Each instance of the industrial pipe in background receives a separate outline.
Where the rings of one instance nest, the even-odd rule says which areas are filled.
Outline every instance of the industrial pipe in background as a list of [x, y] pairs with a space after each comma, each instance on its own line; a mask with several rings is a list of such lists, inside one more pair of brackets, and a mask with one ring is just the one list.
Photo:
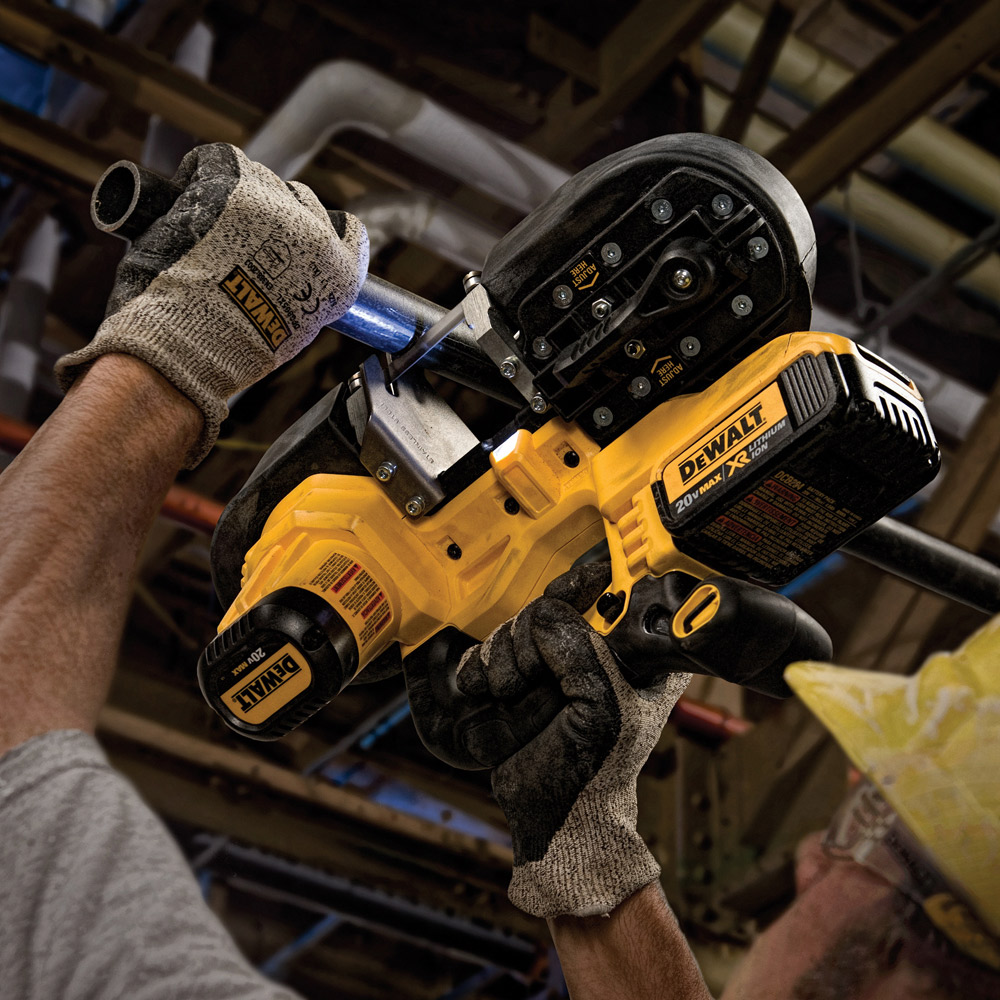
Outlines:
[[[0, 309], [0, 412], [16, 419], [25, 419], [35, 384], [49, 297], [55, 282], [62, 239], [60, 227], [52, 217], [45, 217], [28, 238]], [[60, 106], [54, 110], [53, 119], [68, 128], [91, 119], [106, 95], [99, 87], [76, 83], [66, 73], [56, 74], [54, 85], [62, 91]], [[173, 174], [180, 157], [194, 143], [192, 138], [153, 118], [144, 148], [158, 169]], [[201, 22], [197, 22], [179, 45], [175, 59], [176, 64], [203, 79], [207, 77], [213, 41], [212, 32]], [[93, 24], [104, 25], [115, 12], [116, 0], [73, 0], [68, 8], [79, 17]], [[119, 35], [140, 44], [150, 35], [150, 12], [142, 7]]]
[[[49, 296], [54, 285], [63, 236], [58, 223], [50, 216], [45, 216], [28, 238], [0, 310], [0, 412], [16, 418], [25, 418], [35, 384]], [[79, 104], [72, 99], [81, 91], [92, 102], [97, 90], [79, 85], [69, 74], [55, 72], [50, 80], [44, 116], [62, 125], [69, 125], [79, 113], [79, 106], [87, 107], [87, 100]], [[114, 12], [115, 0], [70, 0], [68, 7], [75, 15], [92, 24], [104, 26]]]
[[[1000, 215], [1000, 159], [927, 114], [905, 128], [881, 151], [990, 215]], [[855, 70], [796, 35], [788, 34], [779, 52], [772, 71], [771, 85], [805, 107], [814, 108], [822, 104], [854, 77]], [[738, 67], [746, 62], [764, 23], [764, 16], [742, 3], [735, 3], [708, 28], [703, 39], [704, 48]]]
[[349, 202], [345, 207], [363, 221], [368, 233], [372, 257], [395, 239], [401, 239], [430, 251], [464, 271], [481, 270], [487, 254], [503, 234], [482, 221], [427, 193], [412, 191], [401, 191], [366, 195]]
[[525, 214], [538, 205], [571, 174], [527, 149], [500, 136], [363, 64], [348, 60], [335, 60], [315, 67], [243, 148], [249, 158], [263, 163], [287, 180], [296, 177], [334, 134], [353, 128], [363, 130]]
[[[183, 157], [197, 142], [196, 137], [165, 121], [159, 115], [151, 115], [149, 122], [141, 159], [145, 166], [164, 175], [172, 176]], [[206, 23], [198, 21], [191, 28], [177, 47], [172, 62], [175, 67], [184, 70], [203, 81], [207, 80], [210, 70], [215, 39], [214, 33]]]
[[0, 409], [12, 418], [23, 419], [26, 415], [35, 383], [48, 300], [54, 284], [62, 239], [61, 227], [52, 216], [46, 216], [38, 225], [26, 241], [18, 264], [9, 282], [6, 295], [0, 308]]

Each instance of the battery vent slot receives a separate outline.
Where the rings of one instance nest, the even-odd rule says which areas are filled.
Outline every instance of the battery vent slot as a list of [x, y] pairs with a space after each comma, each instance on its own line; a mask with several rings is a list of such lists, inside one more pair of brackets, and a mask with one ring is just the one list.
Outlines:
[[818, 361], [813, 355], [805, 355], [792, 364], [787, 370], [782, 373], [779, 380], [787, 403], [796, 425], [800, 426], [826, 406], [829, 398], [829, 391], [822, 376]]
[[221, 633], [212, 639], [207, 651], [208, 659], [213, 662], [229, 651], [238, 643], [243, 641], [250, 632], [244, 616], [240, 616], [236, 621]]
[[891, 425], [914, 438], [922, 445], [927, 447], [931, 447], [931, 435], [923, 414], [911, 402], [883, 383], [876, 381], [874, 387], [878, 393], [880, 406], [883, 416]]

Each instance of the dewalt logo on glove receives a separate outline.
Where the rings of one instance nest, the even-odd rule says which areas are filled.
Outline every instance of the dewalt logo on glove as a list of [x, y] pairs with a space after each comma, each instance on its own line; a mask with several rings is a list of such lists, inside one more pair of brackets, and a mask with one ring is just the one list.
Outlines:
[[228, 294], [254, 324], [272, 351], [276, 351], [288, 336], [287, 326], [270, 300], [241, 267], [236, 266], [219, 285]]

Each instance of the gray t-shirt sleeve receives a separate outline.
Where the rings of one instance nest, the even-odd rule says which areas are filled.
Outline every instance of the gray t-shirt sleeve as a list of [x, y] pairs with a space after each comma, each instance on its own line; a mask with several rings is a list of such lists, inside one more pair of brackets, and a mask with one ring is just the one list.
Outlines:
[[2, 996], [11, 1000], [240, 1000], [296, 1000], [296, 995], [264, 979], [249, 965], [202, 898], [196, 882], [175, 842], [128, 781], [111, 768], [96, 741], [83, 732], [59, 731], [37, 736], [0, 758], [0, 969], [3, 973]]

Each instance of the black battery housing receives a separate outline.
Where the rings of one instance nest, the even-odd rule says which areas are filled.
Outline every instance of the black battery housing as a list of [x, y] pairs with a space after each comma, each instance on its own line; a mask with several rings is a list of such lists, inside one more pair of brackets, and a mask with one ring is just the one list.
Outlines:
[[[828, 352], [802, 356], [781, 373], [777, 380], [787, 412], [788, 427], [755, 445], [762, 450], [745, 467], [728, 470], [724, 489], [709, 489], [680, 509], [676, 497], [669, 497], [662, 481], [652, 486], [660, 517], [680, 551], [721, 572], [773, 587], [782, 586], [913, 495], [934, 478], [940, 466], [940, 453], [923, 404], [904, 376], [878, 357], [860, 347], [857, 354]], [[751, 454], [755, 441], [747, 441]]]
[[256, 740], [275, 740], [287, 734], [325, 706], [352, 680], [360, 660], [354, 634], [333, 607], [319, 595], [298, 587], [285, 587], [265, 596], [214, 638], [199, 658], [197, 674], [203, 696], [233, 730]]

